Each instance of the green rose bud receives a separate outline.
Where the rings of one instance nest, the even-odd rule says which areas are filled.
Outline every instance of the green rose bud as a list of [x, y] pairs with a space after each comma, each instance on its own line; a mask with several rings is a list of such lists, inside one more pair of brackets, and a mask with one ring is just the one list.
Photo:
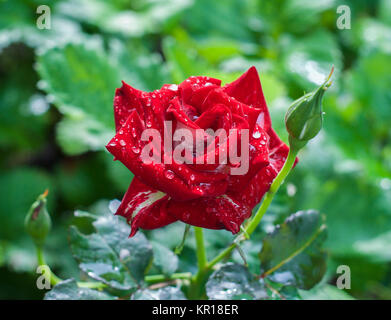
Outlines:
[[322, 127], [323, 116], [322, 105], [322, 101], [324, 93], [331, 85], [329, 81], [334, 70], [334, 67], [333, 67], [326, 81], [314, 91], [306, 94], [292, 103], [287, 112], [285, 118], [286, 127], [289, 134], [289, 140], [291, 147], [302, 148], [308, 141], [312, 139], [318, 134]]
[[32, 205], [25, 219], [25, 226], [27, 233], [31, 236], [35, 243], [39, 247], [43, 245], [48, 234], [51, 228], [51, 220], [48, 212], [46, 206], [46, 198], [48, 193], [48, 189], [43, 193], [37, 199]]

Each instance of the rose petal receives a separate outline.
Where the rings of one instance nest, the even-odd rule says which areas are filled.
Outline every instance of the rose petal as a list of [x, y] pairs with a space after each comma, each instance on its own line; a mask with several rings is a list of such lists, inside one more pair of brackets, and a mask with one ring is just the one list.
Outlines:
[[108, 151], [114, 155], [116, 159], [120, 160], [125, 166], [144, 182], [153, 188], [163, 191], [172, 197], [178, 200], [189, 200], [204, 196], [204, 189], [196, 186], [189, 185], [176, 174], [170, 170], [168, 166], [162, 163], [145, 163], [141, 157], [142, 149], [148, 142], [141, 141], [141, 136], [144, 126], [136, 111], [133, 111], [124, 124], [107, 146]]
[[143, 92], [134, 88], [122, 81], [122, 87], [116, 89], [115, 93], [114, 102], [114, 114], [116, 130], [117, 132], [121, 128], [124, 123], [131, 113], [136, 109], [143, 118], [144, 115], [143, 108], [140, 101], [140, 97]]
[[258, 113], [263, 115], [264, 122], [262, 126], [266, 131], [271, 127], [271, 121], [269, 113], [267, 107], [258, 73], [255, 67], [253, 66], [236, 80], [231, 83], [224, 86], [223, 89], [229, 96], [233, 97], [237, 100], [251, 107], [251, 106], [259, 109]]
[[160, 89], [153, 92], [143, 92], [132, 87], [123, 81], [122, 80], [123, 87], [116, 89], [114, 100], [114, 114], [116, 129], [117, 132], [122, 126], [133, 111], [136, 110], [139, 115], [141, 120], [149, 127], [154, 127], [154, 128], [162, 131], [165, 111], [167, 109], [169, 101], [177, 95], [177, 92], [170, 90], [165, 86]]
[[163, 227], [178, 220], [173, 216], [168, 214], [166, 208], [169, 197], [165, 194], [147, 186], [136, 178], [134, 178], [123, 198], [121, 204], [117, 210], [116, 214], [125, 217], [131, 226], [131, 232], [130, 237], [134, 236], [139, 228], [146, 229], [153, 229]]
[[181, 202], [170, 200], [167, 206], [168, 212], [173, 215], [179, 220], [192, 225], [210, 229], [226, 229], [235, 234], [240, 230], [240, 226], [243, 221], [251, 215], [251, 210], [247, 207], [239, 202], [237, 202], [225, 194], [224, 196], [217, 197], [201, 198], [196, 200]]
[[[284, 143], [276, 135], [271, 137], [271, 140], [274, 140], [273, 144], [275, 147], [269, 151], [269, 158], [270, 164], [258, 171], [258, 173], [254, 176], [246, 187], [242, 189], [236, 189], [238, 190], [231, 189], [227, 192], [232, 198], [242, 202], [249, 207], [252, 208], [258, 204], [262, 199], [264, 195], [270, 188], [271, 184], [279, 172], [282, 168], [284, 164], [289, 151], [289, 147]], [[294, 165], [298, 162], [297, 158]], [[277, 140], [278, 139], [279, 143], [277, 146]]]
[[230, 109], [232, 113], [244, 118], [248, 121], [250, 132], [252, 131], [255, 125], [260, 114], [261, 110], [247, 105], [232, 97], [227, 94], [223, 88], [219, 88], [217, 89], [211, 90], [207, 97], [206, 97], [202, 106], [201, 107], [203, 113], [210, 108], [217, 104], [222, 104], [226, 106]]
[[200, 106], [210, 90], [221, 86], [221, 80], [208, 77], [201, 76], [193, 77], [195, 76], [189, 78], [182, 82], [179, 86], [179, 92], [181, 100], [185, 103], [194, 106]]
[[243, 190], [250, 182], [253, 177], [263, 168], [269, 165], [269, 152], [268, 143], [269, 137], [265, 131], [260, 127], [256, 124], [256, 128], [250, 138], [249, 142], [250, 146], [249, 155], [249, 169], [247, 173], [243, 175], [230, 175], [229, 180], [228, 192], [236, 192], [239, 190]]

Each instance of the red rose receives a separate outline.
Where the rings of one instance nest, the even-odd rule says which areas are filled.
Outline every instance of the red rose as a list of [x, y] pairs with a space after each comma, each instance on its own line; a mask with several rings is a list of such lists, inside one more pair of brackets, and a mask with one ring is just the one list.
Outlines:
[[[116, 90], [114, 101], [114, 113], [116, 129], [116, 135], [105, 147], [132, 172], [135, 176], [116, 213], [126, 217], [132, 228], [131, 236], [135, 234], [138, 228], [149, 229], [158, 228], [179, 220], [192, 225], [213, 229], [226, 229], [234, 233], [238, 232], [243, 221], [251, 216], [252, 209], [259, 202], [282, 167], [288, 153], [288, 148], [279, 138], [272, 128], [269, 115], [256, 67], [252, 67], [236, 81], [221, 87], [221, 80], [205, 77], [191, 77], [178, 85], [165, 85], [160, 89], [150, 93], [137, 90], [123, 82], [123, 86]], [[214, 130], [223, 129], [228, 132], [225, 144], [213, 136], [204, 135], [203, 139], [210, 138], [216, 143], [216, 149], [212, 149], [216, 164], [197, 162], [198, 154], [191, 154], [191, 162], [180, 163], [174, 158], [171, 163], [164, 162], [164, 144], [168, 139], [162, 139], [157, 146], [163, 150], [161, 157], [155, 162], [147, 164], [141, 156], [143, 148], [151, 142], [142, 140], [144, 130], [152, 128], [163, 137], [171, 120], [173, 133], [182, 128], [189, 130], [194, 137], [196, 130], [212, 128]], [[232, 169], [242, 165], [243, 159], [239, 163], [232, 158], [230, 153], [225, 162], [219, 161], [219, 155], [224, 153], [224, 148], [232, 149], [239, 154], [248, 154], [248, 170], [243, 174], [234, 176]], [[244, 149], [237, 139], [243, 138], [246, 129], [249, 134], [249, 142]], [[204, 144], [205, 158], [209, 151], [208, 144]], [[174, 141], [173, 145], [179, 144]]]

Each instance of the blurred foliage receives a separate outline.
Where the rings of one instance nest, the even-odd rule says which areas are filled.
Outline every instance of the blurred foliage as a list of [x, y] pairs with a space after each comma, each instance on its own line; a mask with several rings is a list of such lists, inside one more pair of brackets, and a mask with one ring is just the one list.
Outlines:
[[[367, 298], [390, 299], [391, 271], [391, 91], [391, 8], [389, 0], [287, 0], [283, 1], [241, 0], [210, 1], [204, 0], [119, 0], [45, 1], [51, 9], [51, 29], [38, 29], [36, 25], [38, 0], [2, 0], [0, 4], [0, 273], [0, 298], [41, 298], [44, 293], [34, 287], [34, 249], [23, 229], [23, 219], [34, 199], [47, 188], [51, 190], [48, 205], [54, 224], [46, 250], [49, 263], [61, 278], [77, 277], [79, 273], [66, 241], [68, 225], [75, 224], [83, 234], [73, 232], [75, 241], [100, 243], [87, 234], [94, 230], [88, 217], [73, 218], [72, 209], [88, 209], [94, 213], [108, 207], [102, 199], [121, 198], [133, 176], [121, 164], [113, 161], [103, 147], [113, 133], [112, 101], [115, 89], [123, 80], [143, 90], [153, 90], [165, 83], [177, 83], [192, 75], [209, 75], [230, 82], [253, 64], [257, 67], [276, 131], [286, 140], [283, 118], [290, 103], [322, 82], [333, 64], [336, 68], [334, 83], [324, 100], [325, 119], [323, 132], [302, 151], [299, 163], [273, 203], [253, 241], [245, 243], [243, 247], [251, 272], [258, 272], [261, 265], [258, 257], [264, 235], [293, 212], [315, 208], [327, 217], [328, 235], [326, 246], [329, 256], [326, 278], [313, 290], [303, 291], [268, 283], [266, 288], [273, 293], [277, 290], [289, 298], [322, 299]], [[148, 269], [166, 273], [194, 271], [196, 264], [193, 238], [189, 236], [178, 263], [174, 258], [168, 266], [163, 260], [173, 253], [161, 254]], [[180, 242], [185, 225], [177, 223], [162, 229], [145, 232], [152, 241], [151, 251], [173, 250]], [[206, 231], [208, 253], [211, 257], [233, 239], [227, 231]], [[345, 293], [335, 287], [337, 265], [350, 265], [352, 274], [352, 288]], [[337, 7], [342, 4], [349, 5], [352, 15], [352, 30], [340, 30], [336, 27]], [[140, 291], [132, 298], [182, 297], [174, 288], [154, 292]], [[246, 272], [241, 281], [249, 282], [244, 291], [242, 282], [237, 284], [238, 291], [245, 295], [255, 295], [251, 278]], [[69, 279], [58, 293], [53, 292], [45, 298], [55, 298], [56, 294], [73, 295], [75, 282]], [[80, 293], [84, 298], [105, 298], [100, 294], [87, 289]], [[237, 251], [232, 258], [237, 263], [243, 263]], [[116, 279], [117, 287], [132, 282]], [[115, 260], [119, 257], [110, 251], [106, 258]], [[211, 283], [208, 295], [216, 295]], [[236, 264], [230, 264], [228, 270], [241, 267]]]

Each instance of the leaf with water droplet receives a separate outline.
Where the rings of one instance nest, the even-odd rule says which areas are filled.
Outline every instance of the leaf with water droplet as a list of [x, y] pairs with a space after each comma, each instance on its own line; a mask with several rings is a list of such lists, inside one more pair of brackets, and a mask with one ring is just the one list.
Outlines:
[[259, 281], [249, 272], [247, 268], [241, 265], [232, 263], [227, 263], [211, 275], [206, 285], [207, 296], [212, 300], [216, 300], [249, 299], [267, 299], [267, 294], [265, 289]]
[[61, 282], [54, 286], [52, 290], [46, 293], [44, 299], [47, 300], [112, 300], [116, 298], [104, 292], [102, 292], [88, 288], [80, 288], [74, 279], [68, 279]]
[[134, 237], [129, 239], [130, 228], [122, 217], [109, 215], [105, 215], [98, 218], [93, 224], [98, 232], [88, 235], [83, 235], [73, 226], [70, 230], [70, 239], [72, 252], [79, 263], [80, 269], [92, 278], [103, 282], [116, 289], [123, 290], [132, 290], [136, 288], [138, 282], [142, 282], [147, 268], [152, 260], [152, 247], [141, 232]]
[[276, 226], [273, 232], [269, 233], [264, 239], [260, 256], [262, 275], [275, 282], [282, 283], [286, 285], [290, 285], [307, 290], [311, 288], [321, 280], [326, 270], [326, 259], [327, 255], [323, 249], [322, 246], [326, 238], [326, 227], [324, 224], [323, 218], [317, 211], [311, 210], [300, 211], [288, 217], [283, 224]]
[[134, 293], [131, 298], [131, 300], [186, 300], [186, 298], [182, 291], [179, 288], [175, 287], [168, 286], [166, 287], [155, 290], [145, 289], [139, 290]]
[[150, 243], [142, 232], [137, 233], [134, 237], [129, 238], [130, 228], [123, 217], [117, 216], [110, 215], [100, 218], [96, 221], [93, 224], [97, 231], [99, 233], [115, 252], [135, 280], [142, 283], [145, 274], [152, 260], [152, 247]]
[[159, 273], [160, 272], [164, 274], [164, 275], [169, 276], [175, 272], [177, 270], [179, 262], [177, 255], [165, 246], [157, 242], [153, 241], [152, 240], [153, 254], [153, 266], [157, 268]]

